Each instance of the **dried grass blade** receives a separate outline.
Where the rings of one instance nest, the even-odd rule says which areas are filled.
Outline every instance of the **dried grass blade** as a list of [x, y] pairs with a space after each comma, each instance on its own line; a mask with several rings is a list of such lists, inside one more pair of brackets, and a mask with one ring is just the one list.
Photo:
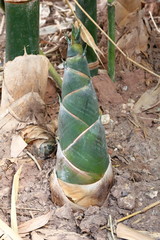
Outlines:
[[48, 212], [48, 213], [32, 219], [25, 222], [19, 225], [18, 230], [18, 231], [20, 234], [27, 233], [42, 227], [43, 226], [47, 224], [51, 216], [51, 212]]
[[16, 212], [16, 203], [18, 195], [19, 182], [19, 178], [21, 173], [22, 168], [22, 164], [20, 167], [21, 168], [19, 168], [14, 176], [12, 187], [11, 202], [11, 227], [15, 233], [18, 233], [17, 219]]
[[139, 214], [144, 213], [150, 209], [156, 206], [160, 205], [160, 200], [158, 201], [157, 201], [147, 206], [141, 210], [133, 213], [125, 217], [119, 219], [115, 222], [119, 223], [130, 218]]
[[101, 63], [103, 66], [103, 64], [100, 57], [98, 53], [99, 53], [104, 56], [103, 52], [99, 49], [94, 40], [91, 34], [90, 33], [80, 20], [78, 18], [78, 24], [76, 21], [75, 25], [81, 29], [80, 34], [81, 37], [84, 42], [93, 49], [94, 52]]
[[1, 228], [4, 233], [5, 234], [9, 236], [12, 240], [22, 240], [22, 239], [18, 234], [13, 231], [13, 229], [12, 229], [4, 222], [0, 219], [0, 230]]

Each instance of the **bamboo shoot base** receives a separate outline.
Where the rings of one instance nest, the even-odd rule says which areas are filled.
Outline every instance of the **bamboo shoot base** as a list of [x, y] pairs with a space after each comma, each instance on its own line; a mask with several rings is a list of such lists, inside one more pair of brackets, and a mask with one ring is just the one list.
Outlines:
[[108, 167], [103, 177], [98, 181], [94, 183], [85, 185], [72, 184], [65, 182], [60, 179], [57, 178], [56, 172], [55, 168], [51, 176], [50, 181], [51, 195], [52, 201], [57, 204], [62, 206], [62, 205], [66, 204], [70, 205], [73, 209], [80, 209], [84, 210], [87, 207], [95, 205], [100, 206], [102, 206], [108, 195], [113, 182], [113, 175], [111, 163], [109, 163]]

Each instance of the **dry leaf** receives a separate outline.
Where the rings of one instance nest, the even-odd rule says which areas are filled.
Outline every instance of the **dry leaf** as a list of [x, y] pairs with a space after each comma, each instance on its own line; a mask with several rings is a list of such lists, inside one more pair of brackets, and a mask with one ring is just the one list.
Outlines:
[[17, 221], [16, 210], [16, 203], [18, 195], [19, 183], [19, 179], [21, 172], [22, 168], [22, 164], [20, 167], [21, 168], [19, 168], [14, 176], [12, 187], [11, 202], [11, 228], [15, 231], [13, 232], [18, 233]]
[[21, 136], [15, 134], [15, 135], [12, 136], [11, 149], [11, 157], [15, 158], [19, 156], [20, 153], [24, 150], [27, 145], [26, 143]]
[[117, 23], [119, 27], [125, 25], [127, 21], [128, 15], [133, 12], [135, 12], [138, 8], [139, 10], [141, 6], [141, 2], [138, 0], [118, 0], [116, 1], [115, 2], [115, 7], [116, 15], [115, 13], [116, 19], [116, 23]]
[[45, 129], [35, 125], [32, 125], [28, 126], [24, 129], [21, 131], [21, 135], [27, 143], [29, 143], [35, 140], [41, 139], [42, 140], [48, 140], [53, 137], [51, 133], [46, 130]]
[[49, 61], [48, 60], [45, 56], [39, 55], [25, 55], [17, 57], [12, 61], [7, 62], [6, 66], [5, 64], [4, 75], [4, 79], [2, 89], [2, 94], [1, 107], [4, 108], [8, 107], [10, 104], [24, 96], [26, 94], [32, 92], [37, 92], [43, 100], [44, 96], [46, 90], [48, 74]]
[[56, 144], [55, 139], [55, 137], [53, 133], [46, 130], [45, 129], [35, 125], [29, 125], [31, 126], [27, 126], [26, 128], [22, 130], [21, 134], [25, 141], [32, 146], [33, 154], [35, 154], [43, 158], [45, 158], [47, 157], [55, 151]]
[[49, 229], [41, 228], [43, 229], [39, 229], [37, 232], [41, 234], [44, 238], [44, 239], [51, 240], [62, 240], [60, 239], [65, 240], [88, 240], [88, 237], [81, 235], [77, 233], [64, 230], [59, 230]]
[[31, 233], [32, 240], [44, 240], [44, 238], [42, 237], [34, 231], [34, 232]]
[[13, 240], [22, 240], [22, 238], [17, 234], [4, 222], [0, 219], [0, 229], [4, 234], [8, 236]]
[[160, 85], [152, 89], [146, 91], [140, 98], [136, 103], [134, 106], [133, 111], [136, 113], [141, 113], [139, 112], [144, 111], [156, 106], [157, 105], [160, 103]]
[[1, 110], [0, 113], [0, 128], [1, 128], [5, 127], [8, 132], [9, 130], [7, 129], [11, 129], [12, 130], [17, 123], [22, 122], [30, 122], [32, 119], [32, 123], [35, 117], [42, 120], [45, 110], [45, 105], [38, 93], [29, 92], [19, 99], [14, 102], [5, 110]]
[[131, 228], [121, 223], [120, 222], [117, 226], [116, 233], [118, 238], [121, 238], [129, 240], [153, 240], [153, 238], [152, 238], [148, 235], [143, 234], [138, 231]]
[[102, 56], [103, 55], [102, 51], [99, 49], [94, 40], [92, 36], [87, 29], [80, 20], [79, 20], [75, 22], [75, 26], [76, 28], [80, 28], [81, 32], [80, 30], [80, 35], [82, 39], [86, 44], [92, 48], [95, 53], [97, 57], [101, 63], [103, 66], [103, 64], [98, 54], [99, 52]]
[[30, 232], [42, 227], [43, 226], [47, 224], [50, 218], [52, 213], [50, 212], [48, 212], [48, 213], [32, 219], [25, 222], [19, 225], [18, 230], [18, 231], [20, 234]]

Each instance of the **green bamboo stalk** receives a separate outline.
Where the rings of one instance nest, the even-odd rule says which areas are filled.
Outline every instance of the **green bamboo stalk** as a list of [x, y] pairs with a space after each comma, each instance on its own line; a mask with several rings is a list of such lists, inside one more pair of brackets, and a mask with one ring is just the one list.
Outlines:
[[[114, 41], [115, 41], [115, 8], [114, 3], [113, 5], [114, 0], [108, 0], [108, 34], [110, 38]], [[108, 39], [108, 74], [113, 82], [115, 81], [115, 47]]]
[[16, 0], [5, 0], [5, 4], [6, 24], [6, 61], [12, 60], [17, 56], [23, 55], [25, 50], [26, 50], [27, 54], [38, 54], [39, 52], [39, 0], [23, 0], [19, 2]]
[[[77, 16], [81, 21], [90, 33], [94, 39], [94, 40], [97, 45], [97, 29], [95, 25], [91, 22], [77, 5], [76, 6], [76, 14]], [[78, 0], [78, 2], [84, 9], [94, 20], [95, 21], [97, 21], [97, 0]], [[90, 68], [91, 76], [94, 76], [98, 74], [98, 68], [97, 57], [95, 53], [91, 47], [87, 46], [86, 54], [87, 60], [89, 64], [90, 65], [94, 64], [94, 66]], [[87, 44], [83, 43], [83, 47]]]
[[0, 0], [0, 8], [2, 8], [3, 12], [5, 10], [4, 1], [5, 0]]
[[[97, 97], [90, 78], [90, 72], [88, 68], [88, 63], [83, 50], [82, 46], [79, 42], [79, 34], [74, 31], [72, 33], [72, 40], [68, 47], [68, 51], [64, 74], [62, 89], [62, 99], [60, 104], [60, 108], [58, 122], [58, 140], [59, 138], [57, 154], [56, 175], [61, 186], [64, 185], [63, 190], [70, 199], [82, 206], [95, 205], [93, 204], [101, 205], [108, 193], [112, 180], [112, 172], [109, 157], [107, 153], [106, 144], [105, 132], [100, 119]], [[90, 193], [85, 192], [83, 188], [87, 186], [91, 186]], [[106, 191], [104, 194], [100, 193], [102, 185], [105, 181], [104, 191]], [[97, 191], [94, 184], [101, 184]], [[55, 188], [52, 183], [52, 188], [55, 196]], [[78, 188], [80, 192], [77, 197]], [[95, 189], [92, 191], [92, 187]]]

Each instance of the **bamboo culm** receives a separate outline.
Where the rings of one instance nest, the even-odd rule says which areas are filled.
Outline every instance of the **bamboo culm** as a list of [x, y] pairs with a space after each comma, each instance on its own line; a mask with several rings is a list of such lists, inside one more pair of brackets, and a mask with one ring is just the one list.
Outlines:
[[5, 0], [5, 5], [6, 27], [6, 62], [10, 60], [12, 60], [16, 57], [22, 55], [26, 52], [28, 54], [39, 54], [39, 0], [21, 1], [22, 2], [10, 1]]
[[[97, 27], [91, 22], [77, 5], [76, 6], [76, 14], [83, 24], [85, 26], [92, 36], [96, 44], [97, 44]], [[78, 2], [87, 13], [91, 16], [94, 21], [97, 21], [97, 0], [78, 0]], [[86, 57], [88, 62], [92, 67], [90, 68], [91, 76], [94, 76], [98, 74], [98, 64], [97, 57], [95, 53], [91, 47], [87, 46], [86, 53]], [[85, 47], [86, 43], [83, 43], [83, 47]]]

